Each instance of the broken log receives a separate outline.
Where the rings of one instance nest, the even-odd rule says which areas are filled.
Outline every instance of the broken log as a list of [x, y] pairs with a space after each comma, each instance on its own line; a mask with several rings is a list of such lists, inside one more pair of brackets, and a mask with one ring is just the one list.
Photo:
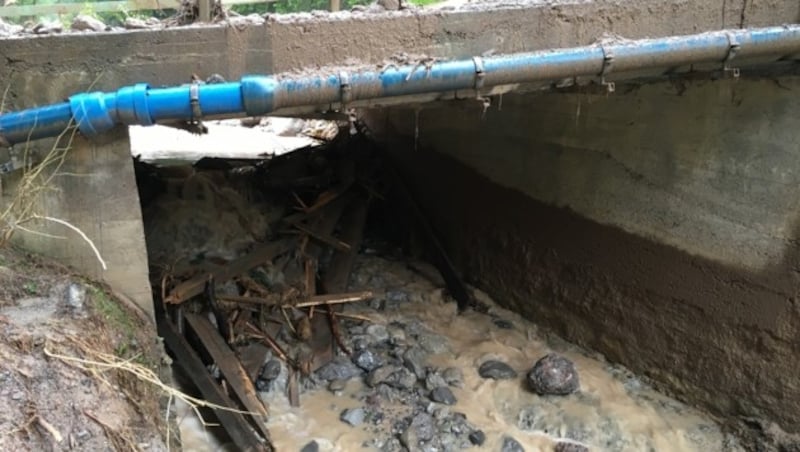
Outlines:
[[[210, 274], [217, 282], [224, 283], [231, 279], [248, 271], [255, 267], [263, 264], [279, 255], [294, 249], [297, 241], [290, 239], [283, 239], [277, 241], [259, 245], [248, 254], [231, 262]], [[193, 297], [202, 293], [209, 276], [208, 274], [201, 274], [180, 284], [171, 291], [163, 302], [173, 304], [181, 303]]]
[[217, 365], [225, 379], [243, 405], [251, 414], [251, 420], [264, 438], [269, 439], [269, 433], [265, 425], [268, 415], [267, 409], [257, 395], [255, 387], [234, 352], [207, 318], [193, 313], [186, 313], [185, 318]]
[[343, 216], [341, 227], [342, 231], [340, 239], [351, 246], [347, 251], [337, 251], [330, 263], [322, 279], [322, 288], [327, 293], [333, 293], [344, 292], [347, 288], [349, 278], [355, 259], [360, 247], [366, 222], [369, 202], [363, 199], [359, 199], [352, 204]]
[[[164, 338], [166, 345], [173, 353], [176, 362], [190, 378], [200, 391], [204, 399], [213, 404], [225, 407], [233, 406], [233, 402], [213, 379], [199, 357], [186, 340], [169, 320], [161, 319], [158, 323], [159, 335]], [[222, 425], [239, 450], [247, 452], [270, 452], [274, 450], [267, 437], [266, 443], [262, 443], [247, 421], [241, 413], [215, 408], [214, 412]]]
[[397, 190], [401, 201], [422, 232], [428, 250], [432, 255], [433, 262], [443, 277], [450, 295], [456, 300], [459, 311], [462, 312], [474, 304], [471, 296], [466, 286], [457, 273], [454, 267], [431, 225], [416, 202], [413, 196], [403, 181], [393, 168], [386, 167], [386, 172], [391, 178], [394, 186]]

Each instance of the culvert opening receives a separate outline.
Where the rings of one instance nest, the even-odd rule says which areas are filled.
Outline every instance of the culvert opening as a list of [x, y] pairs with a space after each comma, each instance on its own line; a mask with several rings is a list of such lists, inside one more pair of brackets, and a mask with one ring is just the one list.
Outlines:
[[[223, 157], [202, 157], [214, 152], [192, 149], [193, 154], [169, 153], [135, 161], [160, 330], [184, 391], [227, 409], [180, 410], [181, 437], [187, 450], [217, 450], [225, 443], [234, 450], [409, 450], [591, 450], [738, 450], [737, 442], [708, 416], [654, 390], [641, 378], [593, 353], [545, 334], [535, 323], [503, 308], [479, 288], [461, 284], [457, 269], [451, 269], [439, 243], [447, 232], [431, 229], [381, 145], [347, 127], [317, 138], [320, 142], [270, 156], [251, 150], [236, 155], [237, 141], [229, 141]], [[469, 307], [459, 303], [463, 291], [470, 299]]]

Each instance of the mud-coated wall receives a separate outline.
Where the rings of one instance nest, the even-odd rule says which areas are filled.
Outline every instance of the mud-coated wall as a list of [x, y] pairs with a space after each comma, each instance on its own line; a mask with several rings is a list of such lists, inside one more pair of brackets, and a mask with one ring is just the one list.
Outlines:
[[783, 431], [800, 433], [800, 282], [797, 238], [800, 233], [800, 77], [778, 79], [700, 81], [619, 87], [615, 94], [577, 89], [569, 92], [506, 96], [484, 113], [476, 103], [452, 103], [418, 111], [403, 109], [368, 113], [367, 118], [379, 137], [387, 139], [426, 211], [465, 277], [497, 298], [564, 337], [584, 345], [651, 377], [656, 383], [687, 400], [732, 419], [777, 423]]

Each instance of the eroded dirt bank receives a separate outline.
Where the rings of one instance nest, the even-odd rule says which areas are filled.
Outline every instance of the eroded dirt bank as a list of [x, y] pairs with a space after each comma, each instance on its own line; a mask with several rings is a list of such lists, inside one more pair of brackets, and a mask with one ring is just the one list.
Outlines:
[[[800, 344], [800, 312], [796, 298], [797, 276], [789, 269], [797, 267], [797, 252], [791, 254], [780, 264], [756, 274], [736, 270], [582, 218], [566, 210], [541, 204], [515, 191], [499, 187], [453, 159], [427, 150], [408, 155], [408, 179], [444, 240], [451, 255], [472, 282], [491, 293], [498, 302], [521, 313], [543, 327], [571, 341], [600, 352], [659, 383], [660, 387], [689, 402], [706, 407], [727, 418], [731, 427], [747, 436], [751, 450], [796, 450], [800, 445], [797, 428], [800, 422], [800, 389], [797, 378], [800, 365], [795, 352]], [[403, 151], [414, 145], [396, 144]]]
[[[166, 451], [167, 427], [157, 388], [134, 375], [132, 371], [157, 374], [162, 367], [162, 350], [151, 323], [103, 288], [61, 267], [8, 248], [0, 248], [0, 404], [0, 449], [8, 451], [123, 450]], [[172, 450], [176, 450], [178, 442], [173, 442]]]

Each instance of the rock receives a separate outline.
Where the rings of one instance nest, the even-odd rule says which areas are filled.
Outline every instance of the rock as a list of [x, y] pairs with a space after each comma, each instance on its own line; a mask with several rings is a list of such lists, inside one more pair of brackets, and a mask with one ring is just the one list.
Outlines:
[[72, 283], [67, 287], [66, 300], [67, 305], [74, 309], [79, 310], [83, 308], [86, 297], [86, 287], [81, 284], [77, 283]]
[[513, 438], [509, 436], [504, 436], [501, 449], [501, 452], [525, 452], [525, 450], [519, 442]]
[[385, 9], [389, 11], [396, 11], [400, 9], [401, 4], [401, 0], [377, 0], [377, 2], [376, 3]]
[[427, 376], [425, 378], [425, 388], [430, 391], [438, 387], [447, 386], [447, 382], [444, 379], [438, 372], [432, 370], [427, 372]]
[[154, 17], [149, 17], [145, 21], [148, 26], [153, 26], [160, 25], [161, 23], [159, 19]]
[[330, 381], [328, 388], [331, 392], [337, 392], [342, 391], [346, 388], [347, 382], [347, 380], [343, 380], [338, 379]]
[[481, 364], [478, 370], [479, 375], [483, 378], [491, 378], [497, 380], [512, 379], [517, 377], [517, 372], [507, 364], [501, 361], [495, 360], [488, 360]]
[[435, 402], [440, 403], [447, 405], [453, 405], [458, 401], [450, 389], [446, 386], [442, 386], [436, 388], [431, 391], [430, 396], [431, 400]]
[[371, 338], [374, 343], [378, 343], [385, 342], [389, 340], [389, 334], [387, 329], [385, 325], [377, 324], [370, 324], [366, 329], [366, 334]]
[[10, 35], [20, 33], [24, 28], [23, 26], [8, 23], [0, 19], [0, 35]]
[[62, 25], [57, 22], [53, 22], [41, 21], [34, 26], [31, 31], [35, 34], [41, 34], [60, 33], [63, 29]]
[[483, 445], [486, 439], [485, 433], [481, 430], [475, 430], [470, 432], [468, 436], [470, 443], [474, 445], [479, 446]]
[[367, 350], [369, 343], [366, 337], [360, 336], [354, 336], [352, 340], [352, 348], [354, 351], [358, 351]]
[[577, 443], [567, 442], [558, 442], [554, 447], [553, 452], [589, 452], [589, 448], [583, 445]]
[[357, 426], [363, 423], [367, 414], [363, 408], [355, 408], [353, 409], [346, 409], [342, 412], [340, 416], [340, 420], [352, 426]]
[[399, 367], [393, 366], [383, 366], [373, 370], [367, 375], [366, 382], [370, 387], [374, 387], [388, 380], [391, 375], [399, 369]]
[[316, 377], [325, 381], [329, 381], [337, 379], [342, 380], [348, 380], [357, 376], [361, 375], [363, 371], [349, 360], [347, 357], [342, 357], [340, 356], [316, 371]]
[[427, 373], [426, 367], [427, 355], [423, 350], [418, 347], [410, 347], [403, 355], [403, 364], [420, 379], [425, 378]]
[[443, 336], [436, 334], [420, 334], [417, 339], [418, 344], [421, 348], [430, 353], [435, 354], [443, 353], [449, 350], [448, 340]]
[[308, 443], [301, 448], [300, 452], [319, 452], [319, 445], [316, 440], [312, 440], [312, 441]]
[[407, 449], [402, 445], [401, 441], [397, 438], [391, 438], [387, 441], [386, 441], [380, 449], [381, 452], [405, 452]]
[[383, 365], [382, 361], [379, 356], [375, 355], [371, 350], [365, 349], [356, 352], [353, 356], [353, 361], [357, 366], [366, 371], [369, 372]]
[[501, 329], [513, 329], [513, 323], [507, 320], [499, 318], [495, 318], [492, 320], [495, 325], [496, 326]]
[[459, 368], [453, 367], [449, 367], [442, 372], [442, 376], [448, 385], [459, 388], [463, 387], [464, 381], [463, 372]]
[[73, 20], [71, 24], [71, 29], [77, 31], [91, 31], [98, 32], [105, 31], [108, 26], [99, 19], [88, 15], [82, 14], [78, 14]]
[[431, 415], [426, 413], [421, 413], [413, 417], [411, 423], [400, 436], [400, 441], [404, 446], [410, 450], [420, 450], [418, 448], [420, 441], [427, 441], [432, 439], [436, 435], [436, 431], [433, 419]]
[[387, 329], [389, 336], [389, 340], [392, 345], [403, 345], [407, 343], [407, 340], [405, 332], [403, 329], [395, 325], [389, 325]]
[[127, 17], [124, 22], [124, 28], [131, 30], [140, 29], [146, 29], [150, 27], [144, 20], [137, 18], [131, 17]]
[[275, 380], [279, 376], [281, 371], [282, 365], [281, 361], [276, 359], [269, 359], [264, 365], [259, 375], [260, 378], [268, 381]]
[[417, 377], [412, 372], [405, 368], [400, 368], [393, 373], [383, 382], [392, 387], [399, 389], [410, 389], [414, 386], [417, 381]]
[[573, 363], [568, 359], [557, 354], [551, 353], [537, 361], [527, 375], [527, 379], [530, 389], [540, 395], [565, 395], [573, 393], [579, 389], [579, 377]]
[[408, 292], [401, 290], [388, 290], [385, 296], [387, 301], [397, 304], [408, 302], [410, 298]]

